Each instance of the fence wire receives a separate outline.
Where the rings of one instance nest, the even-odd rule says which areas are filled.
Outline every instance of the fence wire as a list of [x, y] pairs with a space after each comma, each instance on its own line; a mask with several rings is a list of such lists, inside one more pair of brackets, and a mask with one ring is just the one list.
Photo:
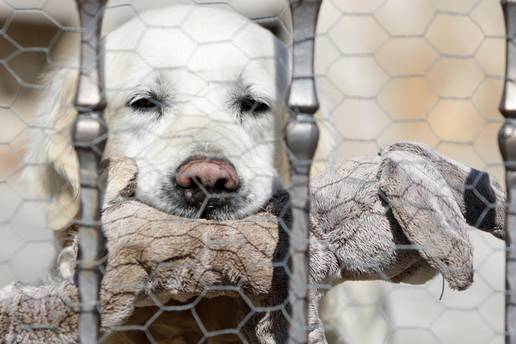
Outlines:
[[[499, 0], [323, 0], [317, 32], [315, 69], [320, 108], [315, 118], [322, 134], [312, 169], [309, 329], [311, 343], [504, 343], [504, 242], [500, 240], [503, 192], [504, 170], [496, 140], [503, 120], [498, 107], [503, 91], [506, 35]], [[284, 191], [293, 187], [283, 133], [290, 116], [286, 102], [291, 58], [292, 25], [288, 1], [137, 1], [108, 1], [103, 25], [107, 108], [105, 114], [110, 134], [104, 157], [109, 160], [103, 223], [108, 242], [102, 298], [101, 343], [285, 343], [291, 318], [288, 297], [290, 222], [291, 207]], [[0, 236], [0, 323], [3, 342], [78, 342], [77, 295], [72, 283], [77, 252], [78, 168], [70, 137], [75, 115], [73, 100], [79, 63], [77, 56], [81, 31], [74, 1], [0, 1]], [[410, 140], [427, 146], [400, 144]]]

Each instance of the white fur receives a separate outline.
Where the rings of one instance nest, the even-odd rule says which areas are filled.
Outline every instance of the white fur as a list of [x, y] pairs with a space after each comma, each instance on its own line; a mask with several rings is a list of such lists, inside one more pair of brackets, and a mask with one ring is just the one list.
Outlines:
[[[271, 196], [278, 181], [277, 157], [281, 149], [282, 118], [284, 98], [288, 83], [288, 50], [274, 35], [233, 11], [204, 6], [178, 5], [145, 13], [120, 27], [105, 37], [105, 77], [108, 105], [104, 115], [109, 127], [109, 138], [104, 157], [126, 156], [136, 160], [139, 168], [137, 198], [155, 207], [177, 215], [194, 216], [162, 197], [161, 191], [183, 161], [194, 155], [202, 155], [228, 159], [235, 167], [242, 185], [239, 195], [246, 199], [240, 208], [226, 214], [221, 218], [239, 218], [257, 211]], [[43, 109], [39, 124], [43, 129], [41, 134], [34, 137], [27, 160], [31, 163], [43, 164], [44, 168], [38, 169], [34, 179], [45, 196], [50, 198], [49, 215], [49, 226], [63, 236], [62, 231], [70, 226], [77, 214], [78, 174], [77, 158], [71, 144], [71, 129], [76, 113], [72, 106], [77, 70], [61, 70], [51, 75], [49, 91], [43, 102]], [[270, 104], [273, 111], [256, 116], [248, 115], [241, 117], [232, 104], [236, 96], [247, 93]], [[164, 106], [161, 114], [136, 111], [127, 105], [130, 100], [152, 91], [162, 98]], [[62, 247], [68, 246], [69, 234], [57, 240]]]

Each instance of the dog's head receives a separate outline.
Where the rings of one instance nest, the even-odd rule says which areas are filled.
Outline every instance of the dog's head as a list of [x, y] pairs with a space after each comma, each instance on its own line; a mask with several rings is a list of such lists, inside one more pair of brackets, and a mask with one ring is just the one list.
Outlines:
[[[209, 6], [178, 5], [168, 8], [144, 13], [107, 35], [104, 43], [107, 104], [105, 115], [110, 131], [104, 157], [125, 156], [137, 161], [139, 171], [136, 197], [149, 205], [179, 216], [218, 219], [239, 218], [257, 211], [269, 200], [278, 184], [277, 157], [280, 153], [284, 96], [288, 85], [288, 53], [286, 47], [272, 33], [233, 11]], [[52, 77], [49, 95], [44, 101], [43, 126], [45, 132], [34, 140], [29, 159], [32, 163], [50, 163], [36, 178], [52, 201], [49, 217], [51, 227], [60, 228], [67, 226], [77, 211], [78, 172], [77, 159], [71, 145], [71, 128], [76, 114], [72, 106], [77, 70], [60, 71]]]

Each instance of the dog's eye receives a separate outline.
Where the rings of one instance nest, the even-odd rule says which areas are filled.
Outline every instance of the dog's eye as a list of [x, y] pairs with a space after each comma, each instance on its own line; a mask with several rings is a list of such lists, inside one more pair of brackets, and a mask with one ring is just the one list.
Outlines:
[[270, 111], [270, 107], [269, 105], [265, 103], [248, 96], [240, 99], [239, 104], [241, 113], [248, 113], [261, 114]]
[[149, 111], [158, 110], [162, 107], [161, 106], [160, 102], [152, 98], [138, 98], [131, 100], [128, 104], [129, 106], [135, 110], [142, 111]]

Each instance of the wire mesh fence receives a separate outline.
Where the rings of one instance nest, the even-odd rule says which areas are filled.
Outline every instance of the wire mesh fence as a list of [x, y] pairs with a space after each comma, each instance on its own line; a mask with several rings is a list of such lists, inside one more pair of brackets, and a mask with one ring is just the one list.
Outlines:
[[[315, 66], [320, 108], [316, 117], [321, 134], [312, 172], [309, 305], [308, 316], [310, 342], [349, 343], [500, 343], [504, 341], [504, 242], [500, 240], [505, 198], [503, 189], [504, 173], [496, 137], [504, 119], [497, 110], [504, 84], [505, 38], [502, 10], [499, 0], [371, 0], [365, 1], [323, 0], [317, 32]], [[109, 252], [99, 263], [104, 276], [100, 343], [285, 343], [292, 318], [287, 285], [292, 276], [288, 246], [293, 244], [292, 205], [285, 193], [297, 184], [287, 159], [300, 143], [286, 148], [283, 131], [292, 115], [285, 100], [289, 90], [293, 32], [289, 1], [108, 1], [106, 5], [101, 55], [105, 58], [106, 122], [110, 132], [104, 157], [111, 162], [102, 166], [107, 180], [102, 222]], [[78, 246], [78, 166], [72, 143], [72, 130], [76, 115], [73, 98], [77, 81], [80, 30], [75, 2], [52, 1], [0, 1], [0, 110], [3, 114], [0, 141], [0, 234], [0, 286], [20, 281], [37, 287], [11, 286], [0, 291], [5, 342], [78, 342], [78, 299], [73, 287]], [[416, 141], [427, 146], [403, 144], [399, 141]]]

